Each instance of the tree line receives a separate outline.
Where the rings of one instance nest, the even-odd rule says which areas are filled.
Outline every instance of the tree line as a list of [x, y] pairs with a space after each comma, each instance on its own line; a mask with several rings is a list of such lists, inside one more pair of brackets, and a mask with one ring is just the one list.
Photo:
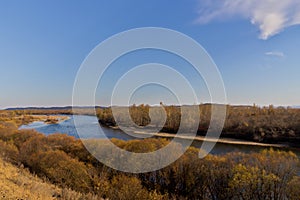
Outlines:
[[[226, 105], [226, 110], [227, 110], [225, 122], [221, 137], [225, 137], [249, 140], [258, 142], [273, 143], [287, 143], [293, 146], [299, 146], [300, 142], [300, 109], [288, 107], [275, 107], [272, 105], [263, 107], [259, 107], [254, 104], [253, 106], [234, 106]], [[97, 115], [101, 125], [116, 126], [116, 117], [119, 123], [123, 121], [119, 119], [124, 118], [123, 122], [126, 123], [129, 117], [124, 115], [125, 111], [129, 109], [131, 119], [137, 126], [146, 126], [151, 123], [151, 119], [149, 115], [150, 105], [143, 105], [135, 106], [114, 108], [114, 112], [112, 112], [112, 107], [97, 109]], [[194, 112], [189, 115], [185, 115], [184, 119], [181, 119], [181, 111], [182, 107], [178, 106], [166, 106], [162, 105], [167, 119], [165, 123], [161, 128], [160, 132], [176, 133], [182, 120], [194, 121]], [[201, 104], [198, 109], [199, 113], [198, 115], [200, 119], [197, 134], [202, 135], [206, 134], [210, 124], [213, 126], [218, 126], [218, 121], [211, 122], [212, 107], [218, 110], [218, 105], [208, 104]]]

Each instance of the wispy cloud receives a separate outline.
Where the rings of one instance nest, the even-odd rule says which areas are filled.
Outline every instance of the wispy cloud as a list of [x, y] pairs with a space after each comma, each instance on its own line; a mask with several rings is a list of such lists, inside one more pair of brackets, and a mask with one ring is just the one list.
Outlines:
[[198, 23], [207, 23], [213, 20], [218, 19], [227, 19], [231, 17], [238, 16], [245, 18], [250, 20], [252, 24], [256, 25], [260, 31], [260, 38], [265, 40], [274, 35], [280, 32], [285, 28], [293, 25], [300, 24], [300, 0], [199, 0], [200, 4], [198, 12], [199, 12], [199, 16], [197, 20]]
[[269, 51], [271, 52], [266, 52], [265, 55], [270, 56], [281, 57], [279, 58], [285, 57], [284, 53], [283, 52], [273, 51]]

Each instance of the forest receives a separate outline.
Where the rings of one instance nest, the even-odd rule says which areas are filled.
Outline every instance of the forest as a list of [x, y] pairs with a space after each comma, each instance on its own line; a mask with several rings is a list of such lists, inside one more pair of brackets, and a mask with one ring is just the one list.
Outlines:
[[[271, 143], [284, 143], [293, 146], [300, 146], [300, 109], [288, 107], [275, 107], [271, 105], [263, 107], [259, 107], [255, 105], [251, 106], [234, 106], [226, 105], [226, 118], [221, 137], [241, 139], [258, 142]], [[181, 111], [182, 107], [178, 106], [166, 106], [162, 105], [166, 113], [166, 121], [160, 132], [177, 133], [181, 120]], [[100, 124], [110, 126], [116, 126], [115, 118], [118, 118], [118, 122], [123, 123], [120, 119], [124, 114], [124, 110], [129, 108], [120, 107], [114, 109], [114, 116], [111, 108], [105, 108], [97, 109], [97, 114]], [[140, 126], [145, 126], [151, 122], [149, 115], [149, 110], [151, 107], [147, 105], [134, 105], [129, 107], [130, 117], [134, 123]], [[199, 117], [200, 119], [197, 134], [200, 135], [205, 135], [209, 127], [211, 118], [211, 111], [213, 105], [217, 110], [220, 105], [202, 104], [199, 107]], [[185, 116], [185, 120], [193, 120], [192, 115]], [[212, 124], [216, 126], [218, 122], [214, 121]], [[124, 123], [127, 122], [125, 117]]]
[[[24, 111], [1, 111], [0, 116], [0, 154], [3, 161], [8, 162], [19, 168], [25, 168], [42, 179], [63, 189], [64, 193], [53, 194], [53, 198], [62, 199], [208, 199], [216, 200], [235, 199], [299, 199], [300, 191], [299, 161], [296, 155], [291, 152], [267, 149], [257, 153], [230, 153], [222, 155], [210, 155], [202, 159], [198, 158], [198, 149], [190, 147], [182, 157], [167, 167], [153, 172], [137, 174], [124, 173], [107, 167], [101, 163], [90, 154], [79, 139], [59, 133], [46, 136], [33, 130], [18, 130], [19, 125], [32, 120]], [[253, 126], [262, 127], [266, 134], [268, 129], [281, 125], [282, 130], [292, 129], [297, 136], [297, 130], [292, 121], [297, 119], [298, 111], [293, 109], [249, 108], [247, 113], [244, 112], [246, 108], [230, 108], [227, 117], [227, 124], [225, 128], [234, 127], [238, 130]], [[134, 152], [152, 152], [168, 144], [170, 140], [149, 138], [150, 139], [125, 141], [112, 138], [113, 142], [121, 148]], [[142, 126], [149, 120], [147, 116], [147, 106], [137, 106], [132, 108], [132, 116], [139, 116], [133, 119]], [[113, 125], [114, 121], [111, 117], [109, 108], [97, 110], [100, 120], [106, 119], [105, 123]], [[267, 118], [275, 119], [280, 112], [283, 117], [293, 113], [289, 120], [282, 117], [267, 127], [262, 126]], [[170, 125], [165, 128], [170, 131], [175, 131], [173, 117], [168, 118]], [[172, 115], [180, 108], [177, 107], [167, 107]], [[30, 111], [30, 114], [40, 114], [45, 111]], [[251, 121], [256, 114], [257, 121]], [[233, 122], [239, 116], [240, 121]], [[279, 124], [285, 122], [286, 127]], [[73, 193], [72, 197], [65, 193]], [[51, 114], [60, 112], [54, 110]], [[146, 117], [141, 120], [140, 116]], [[242, 123], [240, 127], [236, 125]], [[249, 123], [247, 126], [243, 123]], [[201, 134], [202, 129], [198, 132]]]

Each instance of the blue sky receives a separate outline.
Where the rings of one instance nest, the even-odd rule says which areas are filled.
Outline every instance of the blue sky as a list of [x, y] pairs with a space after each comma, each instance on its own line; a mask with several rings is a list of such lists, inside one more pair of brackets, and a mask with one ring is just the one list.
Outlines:
[[[256, 1], [245, 3], [240, 0], [197, 0], [175, 1], [154, 0], [148, 1], [41, 1], [27, 1], [1, 0], [0, 5], [0, 87], [1, 93], [0, 108], [23, 106], [60, 106], [72, 104], [72, 90], [77, 71], [85, 58], [94, 47], [109, 37], [122, 31], [140, 27], [162, 27], [179, 31], [189, 36], [201, 44], [207, 51], [217, 65], [223, 78], [227, 94], [229, 104], [292, 105], [300, 105], [300, 65], [300, 25], [300, 8], [298, 0], [288, 0], [283, 3], [278, 0]], [[122, 73], [132, 65], [156, 61], [176, 66], [182, 64], [180, 70], [193, 82], [193, 74], [188, 66], [168, 55], [158, 57], [157, 52], [144, 52], [128, 58], [122, 64], [120, 59], [103, 80], [104, 90], [97, 93], [97, 102], [105, 105], [109, 104], [106, 91], [110, 88], [113, 83], [110, 76]], [[145, 91], [141, 91], [139, 97], [136, 102], [154, 103], [165, 97], [159, 89], [145, 87]], [[204, 89], [203, 82], [194, 80], [201, 103], [208, 101]], [[157, 97], [153, 98], [156, 93]]]

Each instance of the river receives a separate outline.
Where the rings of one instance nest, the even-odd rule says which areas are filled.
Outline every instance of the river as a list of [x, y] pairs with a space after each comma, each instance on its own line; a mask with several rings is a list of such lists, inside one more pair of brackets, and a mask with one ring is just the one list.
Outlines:
[[[38, 131], [47, 135], [55, 133], [62, 133], [79, 138], [77, 131], [76, 128], [79, 129], [81, 130], [80, 133], [84, 133], [80, 138], [115, 138], [125, 140], [131, 140], [136, 138], [126, 134], [120, 130], [105, 127], [101, 127], [104, 133], [104, 135], [100, 130], [98, 122], [96, 116], [77, 115], [77, 121], [76, 119], [77, 125], [75, 129], [74, 123], [73, 116], [70, 116], [70, 118], [57, 124], [46, 124], [42, 122], [34, 122], [30, 124], [21, 126], [20, 129], [34, 129]], [[257, 146], [253, 145], [235, 144], [217, 143], [213, 149], [210, 153], [213, 154], [224, 154], [230, 152], [234, 152], [234, 151], [247, 153], [252, 152], [256, 152], [270, 147]], [[300, 149], [296, 148], [280, 148], [286, 150], [290, 150], [297, 154], [300, 159]], [[200, 148], [202, 143], [201, 141], [193, 141], [192, 146]]]

